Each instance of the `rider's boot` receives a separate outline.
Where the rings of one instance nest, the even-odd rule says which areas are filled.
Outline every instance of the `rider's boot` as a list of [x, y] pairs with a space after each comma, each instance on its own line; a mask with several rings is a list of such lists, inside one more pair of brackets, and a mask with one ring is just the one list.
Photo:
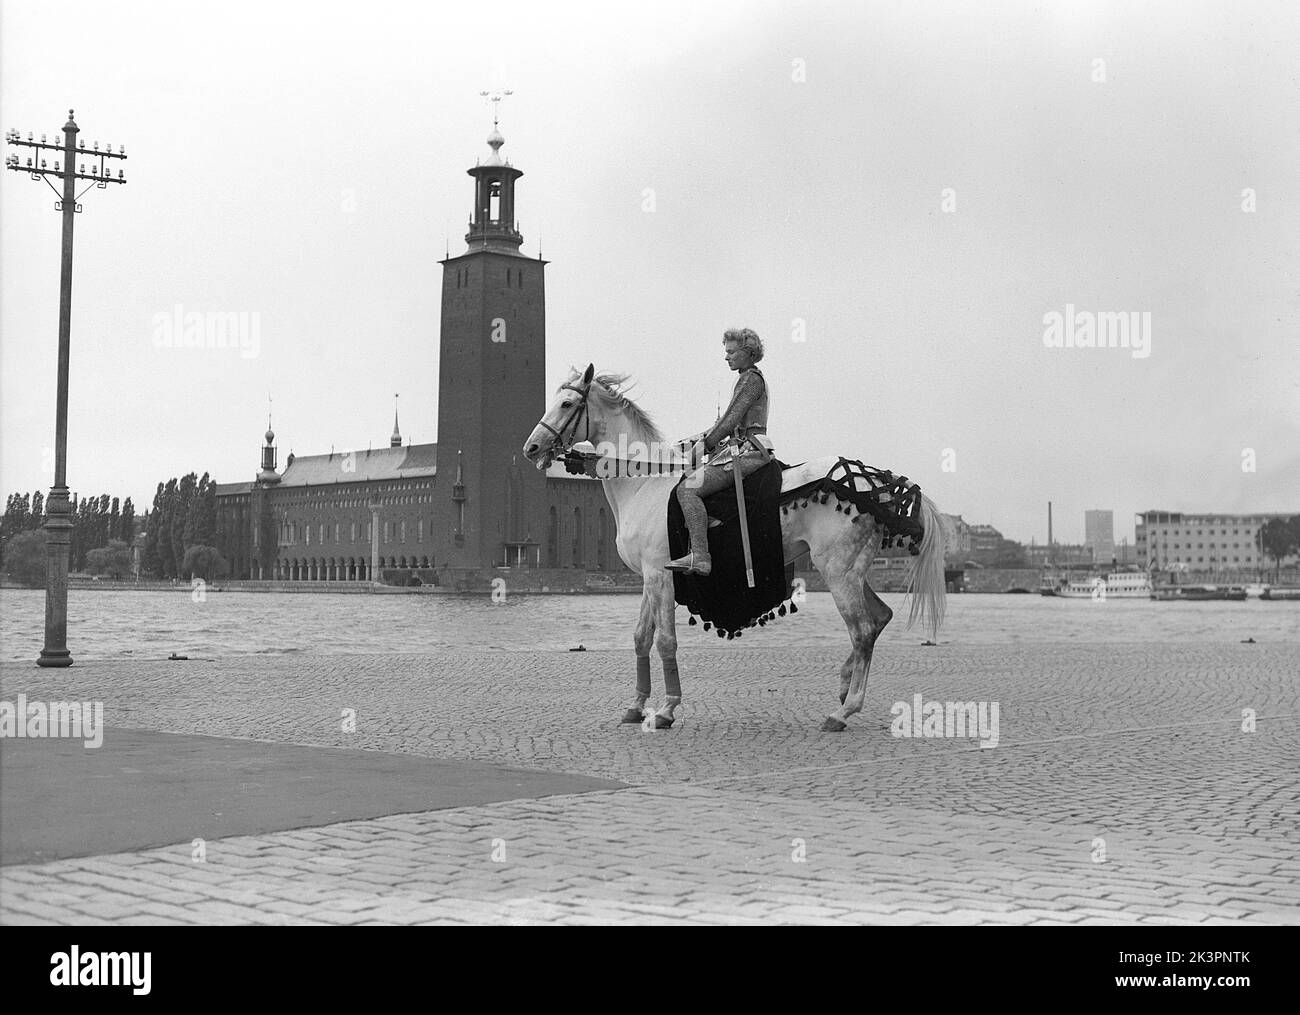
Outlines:
[[711, 557], [708, 551], [707, 529], [708, 517], [702, 501], [698, 495], [683, 488], [679, 490], [679, 500], [690, 536], [690, 549], [687, 554], [665, 565], [668, 570], [682, 573], [706, 576], [711, 573]]
[[687, 554], [670, 562], [665, 565], [666, 569], [677, 572], [702, 576], [708, 576], [711, 572], [711, 556], [706, 552], [697, 552], [692, 548]]

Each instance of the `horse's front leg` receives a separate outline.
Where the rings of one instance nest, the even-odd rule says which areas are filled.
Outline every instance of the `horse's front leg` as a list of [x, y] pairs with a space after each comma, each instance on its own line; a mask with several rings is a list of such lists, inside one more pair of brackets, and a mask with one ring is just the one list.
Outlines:
[[677, 641], [675, 626], [675, 596], [671, 573], [662, 570], [656, 577], [656, 609], [654, 643], [662, 662], [665, 686], [665, 703], [657, 712], [655, 718], [655, 729], [665, 729], [671, 727], [675, 719], [674, 711], [681, 702], [681, 690], [678, 666], [676, 657]]
[[645, 705], [651, 693], [650, 652], [655, 639], [656, 619], [656, 596], [651, 578], [643, 580], [643, 592], [638, 619], [633, 635], [637, 670], [635, 696], [633, 702], [620, 721], [630, 724], [643, 722]]

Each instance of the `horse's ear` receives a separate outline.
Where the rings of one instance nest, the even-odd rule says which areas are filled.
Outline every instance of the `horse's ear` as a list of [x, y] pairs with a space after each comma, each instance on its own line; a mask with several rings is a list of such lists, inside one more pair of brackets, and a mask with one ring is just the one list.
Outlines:
[[589, 363], [584, 374], [581, 382], [584, 386], [590, 384], [594, 375], [594, 364]]

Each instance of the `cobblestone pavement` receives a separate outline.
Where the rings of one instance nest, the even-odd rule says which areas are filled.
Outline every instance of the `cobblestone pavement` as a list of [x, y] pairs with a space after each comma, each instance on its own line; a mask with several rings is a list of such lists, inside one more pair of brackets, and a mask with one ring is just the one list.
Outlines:
[[[62, 671], [10, 666], [0, 669], [4, 700], [103, 700], [108, 727], [213, 735], [534, 767], [619, 780], [631, 787], [485, 804], [209, 841], [204, 862], [194, 861], [189, 840], [172, 847], [0, 868], [0, 915], [6, 923], [773, 923], [1300, 923], [1300, 645], [1234, 644], [919, 646], [905, 635], [886, 638], [876, 656], [866, 707], [842, 735], [818, 731], [835, 702], [842, 652], [724, 647], [681, 654], [685, 704], [674, 729], [651, 733], [617, 723], [634, 682], [632, 653], [448, 652], [435, 655], [241, 657], [180, 663], [90, 663]], [[982, 750], [977, 739], [895, 738], [889, 708], [918, 694], [926, 700], [998, 702], [999, 746]], [[356, 733], [342, 732], [343, 709], [356, 709]]]

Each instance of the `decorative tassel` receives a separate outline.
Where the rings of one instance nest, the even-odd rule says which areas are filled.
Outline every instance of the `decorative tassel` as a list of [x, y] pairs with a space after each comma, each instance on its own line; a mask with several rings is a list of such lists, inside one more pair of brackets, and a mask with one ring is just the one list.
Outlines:
[[793, 614], [798, 612], [797, 605], [792, 602], [790, 606], [790, 613]]
[[711, 629], [711, 623], [706, 621], [703, 625], [703, 630], [707, 632]]
[[696, 616], [691, 615], [688, 621], [688, 625], [692, 626], [697, 624]]
[[743, 634], [743, 631], [739, 630], [738, 630], [734, 632], [736, 638], [740, 638]]
[[787, 609], [784, 603], [782, 603], [777, 611], [779, 616], [785, 616], [787, 612]]
[[722, 629], [718, 627], [717, 632], [718, 636], [721, 638], [726, 636], [726, 632]]
[[764, 616], [759, 618], [758, 622], [760, 626], [765, 626], [767, 622], [766, 616]]

